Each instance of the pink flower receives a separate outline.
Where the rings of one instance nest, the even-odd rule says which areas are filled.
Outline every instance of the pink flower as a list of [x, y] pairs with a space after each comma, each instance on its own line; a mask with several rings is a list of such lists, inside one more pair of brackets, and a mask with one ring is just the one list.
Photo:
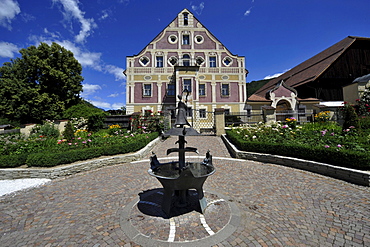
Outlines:
[[332, 131], [331, 136], [334, 136], [336, 134], [333, 132]]
[[72, 143], [68, 143], [68, 145], [72, 145]]
[[328, 145], [323, 146], [326, 148], [327, 148], [331, 147]]
[[88, 138], [88, 142], [91, 142], [93, 140], [89, 139]]
[[83, 138], [79, 137], [78, 140], [82, 139]]
[[84, 141], [81, 143], [85, 144], [88, 142]]
[[283, 129], [288, 128], [290, 127], [287, 125], [283, 125], [282, 127]]
[[343, 147], [339, 144], [336, 146], [339, 148]]

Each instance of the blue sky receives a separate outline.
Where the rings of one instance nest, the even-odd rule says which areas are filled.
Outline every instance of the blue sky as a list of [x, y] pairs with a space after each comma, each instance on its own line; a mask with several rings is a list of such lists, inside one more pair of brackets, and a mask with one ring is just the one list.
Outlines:
[[247, 82], [263, 79], [286, 71], [348, 36], [370, 37], [370, 0], [37, 0], [0, 0], [0, 65], [20, 56], [17, 50], [41, 43], [57, 42], [72, 51], [83, 67], [84, 87], [82, 97], [99, 107], [105, 109], [118, 109], [125, 105], [125, 78], [122, 72], [126, 67], [126, 56], [136, 55], [185, 8], [189, 9], [231, 52], [246, 58], [246, 67], [249, 71]]

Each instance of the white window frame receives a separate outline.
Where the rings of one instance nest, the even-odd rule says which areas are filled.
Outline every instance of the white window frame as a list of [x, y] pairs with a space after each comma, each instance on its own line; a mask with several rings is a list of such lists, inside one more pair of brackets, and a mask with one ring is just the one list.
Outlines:
[[210, 56], [209, 59], [209, 67], [214, 68], [212, 67], [217, 67], [217, 57], [215, 56]]
[[[206, 95], [206, 88], [207, 88], [205, 83], [200, 83], [199, 86], [199, 92], [198, 93], [200, 97], [205, 97]], [[203, 85], [204, 85], [204, 94], [201, 94], [201, 90], [200, 86]]]
[[[221, 83], [221, 95], [222, 97], [226, 97], [230, 96], [230, 87], [229, 83]], [[224, 86], [227, 86], [227, 91], [224, 90]]]
[[[173, 83], [168, 83], [167, 86], [167, 96], [175, 96], [176, 94], [176, 85]], [[170, 85], [173, 86], [173, 89], [170, 90], [169, 87]], [[173, 94], [169, 94], [170, 91], [173, 91]]]
[[[224, 65], [228, 67], [232, 65], [233, 61], [233, 59], [228, 56], [224, 57], [222, 62], [223, 62]], [[230, 61], [229, 62], [229, 64], [226, 63], [226, 60]]]
[[[149, 65], [150, 63], [150, 59], [146, 56], [142, 56], [141, 58], [140, 56], [139, 62], [141, 65], [145, 67]], [[144, 60], [145, 58], [148, 62], [145, 64], [141, 61]]]
[[[150, 83], [143, 83], [143, 96], [146, 97], [152, 97], [152, 84]], [[148, 86], [151, 88], [146, 88], [146, 86]]]
[[[183, 90], [184, 92], [186, 88], [190, 94], [192, 91], [192, 79], [186, 78], [184, 79], [183, 80]], [[186, 83], [185, 85], [185, 82], [190, 82], [190, 84]], [[189, 89], [190, 87], [190, 91]]]
[[164, 67], [164, 57], [162, 56], [156, 56], [156, 66], [157, 68], [161, 68]]
[[[184, 45], [190, 45], [190, 35], [188, 34], [183, 34], [182, 39], [183, 42], [181, 43]], [[184, 38], [187, 37], [186, 39]]]

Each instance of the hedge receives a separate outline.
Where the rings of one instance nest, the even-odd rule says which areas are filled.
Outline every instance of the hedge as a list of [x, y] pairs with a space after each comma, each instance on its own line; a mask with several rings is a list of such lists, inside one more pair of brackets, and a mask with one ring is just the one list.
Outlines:
[[48, 152], [30, 154], [27, 159], [25, 163], [29, 166], [40, 167], [51, 167], [63, 164], [73, 163], [73, 162], [95, 158], [106, 155], [112, 155], [128, 153], [137, 151], [145, 146], [159, 135], [155, 131], [154, 133], [148, 134], [148, 138], [145, 136], [138, 137], [135, 141], [122, 145], [117, 145], [119, 144], [108, 146], [91, 148], [76, 150], [72, 150], [59, 153], [46, 153]]
[[108, 146], [87, 148], [85, 149], [78, 149], [61, 152], [54, 153], [48, 152], [43, 152], [27, 154], [15, 155], [5, 155], [0, 157], [0, 167], [5, 168], [18, 167], [25, 164], [30, 167], [51, 167], [63, 164], [67, 164], [82, 160], [85, 160], [99, 157], [105, 155], [110, 155], [123, 154], [137, 151], [146, 146], [149, 142], [153, 140], [159, 135], [155, 132], [150, 134], [137, 137], [134, 141], [127, 144], [119, 145], [119, 144]]
[[0, 167], [3, 168], [11, 168], [18, 167], [25, 164], [26, 163], [27, 155], [28, 154], [21, 154], [17, 155], [13, 154], [15, 155], [6, 155], [0, 156]]
[[238, 149], [242, 151], [263, 153], [286, 156], [298, 158], [320, 162], [338, 166], [346, 167], [355, 169], [366, 170], [370, 170], [370, 155], [366, 152], [347, 150], [338, 151], [334, 149], [325, 149], [312, 146], [299, 145], [279, 143], [272, 143], [252, 142], [243, 140], [241, 136], [232, 131], [226, 131], [227, 137]]

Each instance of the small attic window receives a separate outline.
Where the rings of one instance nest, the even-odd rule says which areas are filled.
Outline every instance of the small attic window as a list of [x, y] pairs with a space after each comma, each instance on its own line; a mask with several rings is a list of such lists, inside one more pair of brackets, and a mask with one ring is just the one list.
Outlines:
[[139, 61], [142, 66], [147, 66], [149, 62], [150, 61], [148, 57], [144, 56], [140, 58]]
[[189, 25], [188, 24], [188, 13], [183, 13], [184, 23], [185, 26]]

